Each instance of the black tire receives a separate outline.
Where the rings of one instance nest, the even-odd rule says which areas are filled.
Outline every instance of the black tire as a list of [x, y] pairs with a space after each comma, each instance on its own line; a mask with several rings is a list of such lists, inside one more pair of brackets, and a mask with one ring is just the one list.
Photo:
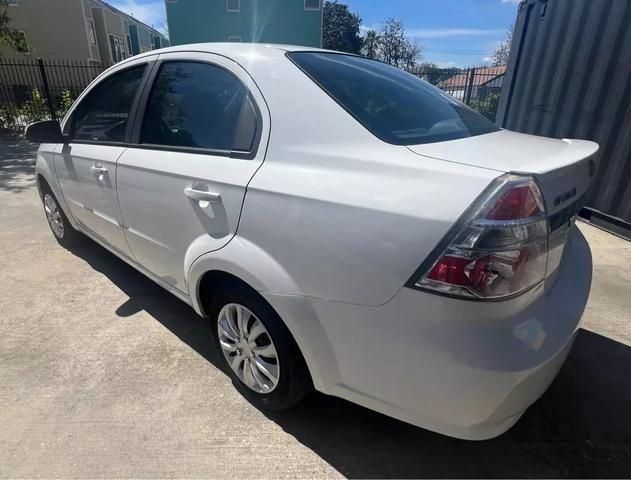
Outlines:
[[[251, 403], [257, 408], [276, 411], [291, 408], [313, 389], [311, 378], [302, 355], [293, 337], [278, 315], [268, 303], [256, 293], [240, 285], [232, 285], [223, 288], [214, 295], [210, 306], [212, 334], [219, 358], [224, 370], [231, 378], [236, 389]], [[272, 391], [267, 393], [259, 393], [249, 388], [238, 376], [229, 365], [219, 344], [218, 325], [218, 315], [224, 306], [233, 303], [241, 304], [249, 309], [263, 323], [278, 353], [279, 375], [278, 383]]]
[[[68, 249], [77, 244], [81, 241], [82, 237], [81, 233], [74, 229], [49, 186], [43, 183], [40, 192], [46, 218], [53, 235], [59, 244], [65, 248]], [[47, 194], [51, 197], [59, 214], [58, 218], [62, 228], [55, 228], [49, 219], [49, 215], [47, 209]]]

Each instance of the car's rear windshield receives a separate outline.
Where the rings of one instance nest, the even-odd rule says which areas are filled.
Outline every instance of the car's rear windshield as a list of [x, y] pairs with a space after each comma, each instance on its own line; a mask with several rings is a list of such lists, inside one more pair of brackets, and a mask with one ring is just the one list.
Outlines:
[[386, 142], [399, 145], [409, 145], [438, 142], [474, 136], [497, 131], [498, 127], [481, 115], [438, 88], [402, 70], [378, 61], [356, 56], [323, 52], [290, 52], [287, 56], [335, 100], [374, 135]]

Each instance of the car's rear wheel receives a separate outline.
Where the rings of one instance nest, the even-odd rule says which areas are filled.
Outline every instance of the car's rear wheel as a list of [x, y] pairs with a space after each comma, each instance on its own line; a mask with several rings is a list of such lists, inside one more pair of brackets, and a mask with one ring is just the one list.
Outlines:
[[219, 291], [214, 297], [212, 304], [212, 319], [216, 345], [225, 368], [239, 392], [258, 408], [281, 410], [292, 406], [304, 397], [311, 387], [311, 380], [303, 358], [291, 334], [271, 306], [255, 293], [238, 286]]
[[45, 186], [42, 190], [42, 200], [47, 220], [50, 227], [58, 243], [64, 247], [68, 248], [77, 242], [80, 237], [80, 233], [73, 228], [65, 214], [61, 208], [56, 198], [48, 186]]

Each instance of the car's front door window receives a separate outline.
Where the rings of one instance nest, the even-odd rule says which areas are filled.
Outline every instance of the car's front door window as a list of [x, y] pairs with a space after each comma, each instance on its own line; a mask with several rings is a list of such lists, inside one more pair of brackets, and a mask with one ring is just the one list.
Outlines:
[[112, 75], [101, 82], [89, 92], [72, 114], [70, 125], [70, 135], [72, 140], [107, 142], [123, 142], [133, 102], [147, 65], [140, 65]]

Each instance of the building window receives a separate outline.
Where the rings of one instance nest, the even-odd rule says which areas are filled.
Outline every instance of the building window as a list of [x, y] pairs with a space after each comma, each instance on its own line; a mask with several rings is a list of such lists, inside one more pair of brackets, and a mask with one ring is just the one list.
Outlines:
[[143, 48], [147, 49], [144, 51], [149, 51], [153, 49], [153, 45], [151, 33], [149, 30], [141, 27], [140, 29], [139, 27], [139, 34], [141, 49]]
[[12, 30], [13, 35], [13, 39], [15, 50], [19, 53], [24, 54], [28, 54], [29, 50], [28, 45], [26, 39], [25, 32], [20, 30]]
[[227, 11], [230, 12], [239, 12], [240, 10], [240, 0], [226, 0], [227, 4]]
[[241, 42], [241, 37], [239, 36], [229, 36], [228, 38], [228, 42]]
[[92, 19], [87, 19], [87, 28], [88, 38], [90, 45], [96, 45], [97, 43], [95, 31], [94, 23]]
[[129, 24], [129, 35], [131, 39], [131, 55], [135, 55], [140, 53], [140, 44], [138, 28], [136, 24]]
[[111, 58], [114, 63], [116, 63], [124, 59], [124, 47], [122, 39], [120, 37], [110, 34], [109, 39], [111, 54]]
[[320, 10], [320, 0], [304, 0], [304, 9], [307, 10]]
[[132, 50], [131, 36], [128, 34], [125, 35], [126, 39], [126, 43], [128, 56], [132, 56], [133, 55]]
[[160, 38], [158, 35], [152, 35], [152, 39], [153, 49], [161, 49]]

